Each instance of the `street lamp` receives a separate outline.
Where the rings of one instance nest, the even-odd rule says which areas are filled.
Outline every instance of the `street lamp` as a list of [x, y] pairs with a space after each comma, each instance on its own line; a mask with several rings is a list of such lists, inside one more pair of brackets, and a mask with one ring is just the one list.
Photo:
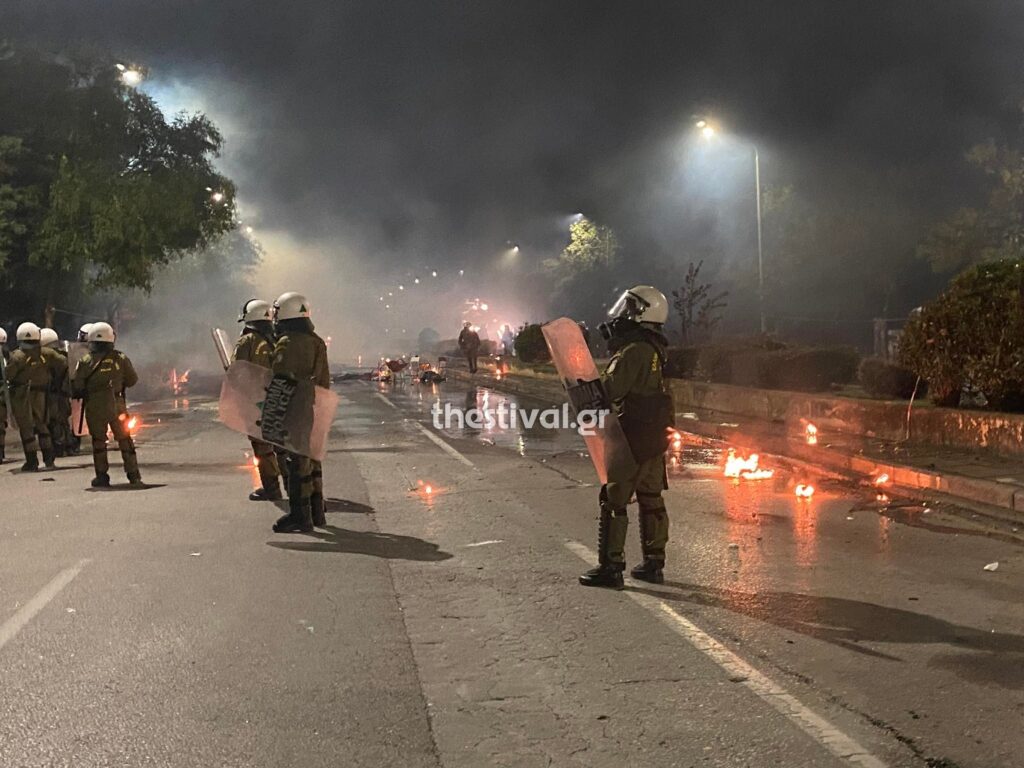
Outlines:
[[[753, 152], [756, 214], [757, 240], [758, 292], [760, 323], [761, 334], [767, 333], [765, 307], [764, 274], [763, 267], [763, 231], [762, 208], [762, 194], [760, 180], [760, 169], [759, 152], [756, 144], [748, 143]], [[705, 140], [711, 140], [717, 132], [715, 127], [707, 121], [702, 119], [696, 122], [695, 126]]]
[[143, 75], [141, 71], [131, 68], [119, 63], [116, 67], [120, 73], [120, 78], [124, 84], [133, 87], [139, 86], [143, 79]]

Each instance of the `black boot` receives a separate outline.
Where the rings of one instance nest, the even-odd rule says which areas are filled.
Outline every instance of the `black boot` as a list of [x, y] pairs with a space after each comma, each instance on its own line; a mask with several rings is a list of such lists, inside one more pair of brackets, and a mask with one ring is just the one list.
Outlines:
[[289, 498], [289, 513], [278, 519], [273, 526], [274, 533], [308, 533], [314, 530], [311, 515], [310, 503], [309, 499]]
[[645, 560], [642, 564], [638, 565], [631, 569], [630, 574], [633, 579], [655, 584], [664, 584], [663, 561], [649, 560]]
[[42, 449], [43, 460], [46, 468], [51, 469], [55, 468], [55, 454], [53, 449]]
[[311, 514], [312, 520], [314, 527], [324, 527], [326, 524], [326, 517], [325, 513], [326, 509], [324, 499], [322, 494], [315, 493], [310, 496]]
[[602, 587], [616, 589], [624, 589], [623, 571], [624, 567], [619, 565], [611, 564], [606, 564], [589, 570], [579, 576], [579, 580], [580, 584], [585, 586]]
[[3, 444], [2, 440], [0, 440], [0, 464], [5, 463], [5, 447]]
[[134, 487], [143, 487], [144, 485], [140, 474], [136, 473], [127, 476], [130, 485]]
[[96, 474], [91, 483], [92, 488], [110, 488], [110, 479], [109, 474], [106, 473]]
[[248, 498], [252, 501], [275, 501], [283, 499], [278, 477], [274, 476], [272, 480], [268, 478], [263, 480], [263, 485], [251, 493]]
[[611, 562], [609, 557], [610, 539], [612, 534], [613, 518], [612, 510], [605, 504], [602, 490], [602, 506], [599, 520], [598, 553], [599, 563], [597, 567], [587, 571], [579, 577], [579, 583], [585, 586], [602, 587], [616, 589], [622, 589], [624, 585], [623, 576], [624, 564]]
[[38, 456], [35, 451], [25, 452], [25, 461], [21, 468], [21, 472], [35, 472], [39, 470]]

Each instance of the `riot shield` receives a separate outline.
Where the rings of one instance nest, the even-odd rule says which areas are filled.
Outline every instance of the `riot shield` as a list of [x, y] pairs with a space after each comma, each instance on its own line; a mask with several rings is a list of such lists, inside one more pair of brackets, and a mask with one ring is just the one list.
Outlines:
[[87, 342], [81, 342], [76, 341], [72, 342], [67, 342], [67, 350], [68, 368], [69, 376], [73, 377], [78, 364], [81, 360], [89, 351], [89, 346]]
[[578, 324], [569, 318], [560, 318], [542, 326], [542, 331], [562, 383], [566, 390], [569, 401], [575, 413], [585, 410], [607, 410], [602, 426], [597, 426], [583, 438], [602, 485], [606, 483], [610, 474], [620, 477], [628, 477], [636, 472], [637, 466], [619, 421], [608, 401], [595, 364]]
[[233, 354], [233, 346], [228, 335], [223, 329], [217, 328], [212, 328], [211, 333], [219, 357], [222, 365], [225, 370], [230, 366]]
[[336, 393], [308, 382], [299, 382], [283, 377], [274, 377], [269, 369], [243, 361], [234, 361], [227, 369], [222, 387], [219, 406], [219, 416], [222, 423], [230, 429], [264, 441], [298, 454], [322, 461], [326, 451], [328, 435], [339, 400]]

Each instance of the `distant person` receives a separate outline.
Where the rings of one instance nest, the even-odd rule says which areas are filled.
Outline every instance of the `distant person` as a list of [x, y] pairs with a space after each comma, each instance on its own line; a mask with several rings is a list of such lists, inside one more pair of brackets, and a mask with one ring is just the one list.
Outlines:
[[70, 427], [71, 406], [70, 401], [70, 382], [67, 353], [61, 349], [58, 334], [52, 328], [42, 328], [40, 345], [45, 350], [52, 350], [53, 354], [46, 359], [51, 373], [50, 389], [47, 393], [47, 412], [48, 426], [56, 457], [65, 457], [74, 452]]
[[7, 371], [7, 377], [13, 414], [18, 427], [26, 460], [20, 469], [24, 472], [33, 472], [39, 469], [39, 450], [43, 455], [44, 461], [48, 467], [54, 466], [54, 450], [48, 429], [46, 409], [46, 396], [50, 383], [50, 372], [47, 362], [49, 354], [44, 355], [40, 345], [40, 329], [35, 323], [25, 322], [20, 325], [16, 332], [18, 347], [11, 355]]
[[138, 377], [129, 357], [114, 347], [115, 335], [112, 327], [104, 322], [93, 323], [88, 333], [89, 352], [79, 361], [72, 377], [72, 393], [74, 397], [84, 399], [84, 414], [91, 440], [95, 476], [91, 487], [105, 488], [110, 486], [107, 446], [108, 432], [112, 433], [122, 456], [123, 467], [130, 484], [136, 486], [143, 486], [134, 443], [127, 425], [126, 389], [138, 383]]
[[470, 373], [477, 373], [477, 360], [481, 341], [478, 333], [472, 327], [470, 322], [465, 322], [462, 330], [458, 338], [458, 345], [460, 350], [465, 355]]
[[[238, 321], [244, 325], [233, 353], [233, 361], [243, 361], [265, 368], [270, 369], [274, 342], [274, 330], [271, 315], [271, 306], [269, 302], [256, 299], [251, 299], [242, 306]], [[280, 471], [277, 455], [272, 445], [254, 437], [249, 437], [262, 487], [249, 494], [249, 501], [275, 501], [283, 498], [280, 483]]]
[[8, 412], [8, 406], [9, 392], [7, 388], [6, 373], [6, 365], [8, 357], [8, 353], [6, 348], [7, 338], [7, 332], [2, 328], [0, 328], [0, 362], [0, 464], [3, 464], [5, 460], [5, 446]]
[[506, 356], [514, 356], [514, 348], [515, 336], [510, 325], [504, 325], [501, 337], [501, 341], [503, 353]]

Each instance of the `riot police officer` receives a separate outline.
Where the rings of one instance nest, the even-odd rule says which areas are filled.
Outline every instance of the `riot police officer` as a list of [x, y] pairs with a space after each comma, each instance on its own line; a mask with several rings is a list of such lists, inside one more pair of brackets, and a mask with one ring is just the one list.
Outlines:
[[40, 345], [46, 358], [50, 373], [50, 386], [47, 395], [47, 410], [48, 428], [56, 457], [64, 457], [71, 451], [70, 418], [70, 384], [67, 354], [59, 348], [59, 336], [52, 328], [42, 328], [40, 334]]
[[18, 347], [11, 355], [7, 370], [7, 375], [13, 413], [19, 430], [25, 457], [21, 470], [27, 472], [39, 470], [38, 454], [41, 450], [46, 467], [54, 467], [54, 451], [47, 425], [46, 398], [50, 383], [50, 371], [47, 358], [40, 346], [40, 328], [34, 323], [27, 322], [20, 324], [16, 332]]
[[601, 491], [598, 546], [599, 565], [580, 576], [580, 583], [587, 586], [623, 588], [624, 550], [628, 521], [626, 507], [635, 492], [639, 506], [639, 523], [643, 563], [631, 569], [631, 577], [653, 583], [662, 583], [669, 522], [661, 492], [667, 487], [664, 454], [668, 447], [669, 429], [675, 423], [671, 396], [665, 389], [663, 369], [666, 362], [667, 341], [662, 330], [668, 314], [668, 303], [663, 293], [651, 286], [635, 286], [622, 294], [609, 312], [612, 320], [598, 329], [607, 340], [612, 356], [601, 378], [607, 395], [617, 413], [638, 468], [628, 476], [611, 476]]
[[[275, 377], [282, 376], [298, 382], [309, 382], [329, 389], [330, 381], [326, 344], [314, 331], [308, 300], [301, 294], [289, 292], [280, 296], [273, 304], [273, 314], [277, 339], [274, 347], [271, 368]], [[314, 525], [321, 526], [326, 524], [321, 463], [304, 456], [289, 452], [286, 461], [288, 475], [287, 486], [289, 501], [289, 512], [276, 521], [273, 530], [282, 533], [312, 531]]]
[[7, 338], [7, 332], [2, 328], [0, 328], [0, 363], [0, 464], [3, 464], [5, 460], [5, 444], [7, 427], [9, 391], [7, 387], [6, 368], [8, 353], [6, 348]]
[[130, 360], [124, 353], [114, 348], [115, 335], [111, 326], [104, 322], [93, 323], [88, 333], [90, 351], [79, 361], [72, 379], [72, 392], [76, 398], [84, 398], [85, 419], [91, 439], [95, 477], [92, 481], [92, 487], [101, 488], [110, 486], [107, 440], [108, 430], [113, 434], [121, 453], [125, 472], [131, 486], [142, 486], [142, 482], [134, 443], [127, 425], [126, 390], [137, 383], [138, 377]]
[[[233, 360], [242, 361], [270, 369], [274, 344], [274, 331], [271, 312], [271, 306], [268, 302], [256, 299], [251, 299], [242, 306], [238, 321], [245, 324], [234, 349]], [[250, 494], [249, 499], [255, 501], [274, 501], [282, 498], [280, 483], [280, 470], [276, 453], [273, 446], [254, 437], [249, 437], [261, 482], [261, 487]]]

